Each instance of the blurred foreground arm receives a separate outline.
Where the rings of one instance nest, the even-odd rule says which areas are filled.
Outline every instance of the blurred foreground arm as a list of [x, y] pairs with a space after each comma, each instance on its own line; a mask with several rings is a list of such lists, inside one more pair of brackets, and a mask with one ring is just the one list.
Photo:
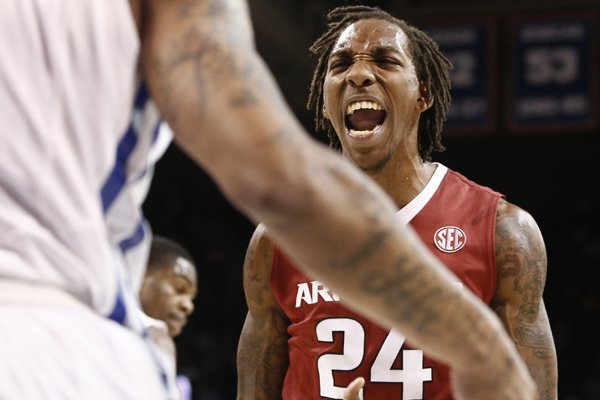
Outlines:
[[246, 3], [239, 0], [149, 0], [143, 3], [142, 60], [143, 72], [161, 112], [172, 128], [179, 145], [210, 174], [230, 201], [255, 222], [264, 222], [270, 234], [308, 275], [317, 278], [340, 295], [346, 304], [384, 326], [402, 331], [413, 342], [452, 367], [459, 399], [476, 392], [480, 386], [485, 388], [485, 399], [530, 399], [533, 387], [525, 366], [495, 315], [473, 296], [452, 284], [449, 273], [425, 248], [411, 229], [393, 222], [394, 205], [371, 180], [323, 146], [319, 145], [304, 132], [285, 103], [270, 74], [255, 51]]

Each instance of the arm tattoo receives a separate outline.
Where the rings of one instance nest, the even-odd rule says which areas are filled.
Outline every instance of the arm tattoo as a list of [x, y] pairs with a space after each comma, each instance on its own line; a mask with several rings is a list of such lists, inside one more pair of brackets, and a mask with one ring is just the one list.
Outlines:
[[543, 293], [546, 276], [547, 259], [544, 243], [535, 223], [530, 216], [523, 217], [523, 213], [509, 206], [509, 212], [498, 214], [496, 232], [496, 256], [500, 289], [502, 292], [493, 304], [496, 312], [501, 318], [524, 359], [539, 389], [540, 399], [547, 400], [555, 400], [557, 395], [557, 386], [556, 353], [548, 319], [543, 302]]
[[280, 399], [285, 374], [288, 366], [287, 329], [289, 322], [283, 310], [279, 307], [271, 289], [270, 282], [272, 251], [272, 243], [266, 237], [263, 229], [259, 226], [252, 238], [246, 254], [244, 266], [244, 287], [249, 309], [249, 313], [243, 329], [238, 350], [237, 362], [240, 378], [239, 396], [247, 396], [257, 399]]
[[424, 332], [430, 331], [439, 320], [441, 316], [435, 306], [427, 306], [443, 301], [441, 292], [427, 283], [423, 272], [425, 266], [412, 262], [407, 255], [398, 260], [389, 274], [385, 275], [378, 271], [377, 275], [365, 271], [362, 280], [362, 288], [367, 294], [379, 296], [393, 311], [394, 318], [399, 321], [411, 321], [417, 324], [417, 329]]
[[499, 215], [496, 234], [498, 275], [502, 278], [512, 277], [514, 283], [512, 288], [513, 292], [519, 295], [523, 303], [519, 305], [514, 338], [515, 342], [522, 346], [531, 347], [533, 351], [542, 355], [548, 353], [539, 346], [544, 346], [549, 342], [544, 327], [537, 324], [544, 286], [545, 279], [546, 261], [545, 249], [542, 242], [536, 238], [529, 235], [521, 229], [514, 229], [519, 226], [519, 221], [511, 221], [514, 217], [510, 215], [506, 216]]
[[[364, 226], [370, 227], [367, 238], [360, 247], [355, 249], [347, 256], [343, 259], [331, 264], [331, 269], [355, 269], [369, 258], [376, 254], [390, 235], [389, 226], [389, 215], [383, 212], [379, 207], [379, 203], [370, 190], [362, 185], [354, 188], [347, 194], [349, 203], [353, 209], [367, 211], [361, 214], [366, 216]], [[346, 178], [346, 175], [340, 171], [340, 167], [337, 165], [332, 165], [325, 169], [326, 179], [330, 179], [343, 182]], [[322, 171], [315, 171], [315, 175], [322, 174]]]
[[[171, 46], [171, 51], [162, 66], [161, 71], [169, 76], [176, 75], [180, 68], [188, 66], [194, 70], [194, 83], [198, 97], [197, 106], [204, 106], [207, 92], [222, 89], [224, 85], [232, 81], [238, 82], [241, 84], [249, 79], [252, 70], [250, 64], [242, 64], [242, 58], [235, 56], [237, 50], [226, 47], [224, 43], [215, 40], [215, 34], [208, 34], [205, 30], [193, 25], [183, 35], [183, 40], [174, 42]], [[243, 86], [235, 95], [231, 103], [250, 104], [255, 97], [249, 86]], [[244, 102], [239, 101], [244, 98]]]
[[[398, 321], [410, 321], [422, 331], [432, 330], [441, 317], [436, 307], [427, 306], [441, 301], [442, 293], [428, 283], [426, 275], [422, 272], [428, 270], [425, 266], [413, 260], [408, 251], [397, 259], [392, 269], [378, 269], [376, 274], [368, 268], [359, 268], [384, 248], [384, 244], [393, 233], [391, 227], [394, 222], [389, 219], [389, 214], [383, 210], [371, 191], [363, 186], [359, 186], [350, 192], [348, 202], [353, 208], [363, 210], [365, 215], [364, 226], [371, 227], [363, 243], [342, 260], [334, 261], [330, 264], [331, 269], [339, 270], [343, 269], [360, 275], [361, 289], [365, 294], [378, 297], [388, 305], [388, 309], [392, 311], [393, 318]], [[344, 180], [343, 176], [334, 166], [327, 170], [332, 177], [337, 180]]]
[[255, 327], [254, 333], [245, 335], [238, 349], [237, 364], [248, 369], [247, 373], [252, 375], [251, 379], [247, 379], [246, 383], [253, 386], [242, 391], [244, 393], [254, 393], [256, 399], [280, 399], [285, 374], [289, 363], [287, 347], [287, 336], [270, 334], [269, 330], [264, 326], [274, 326], [276, 331], [284, 332], [287, 325], [287, 318], [276, 310], [272, 310], [267, 318], [268, 322], [260, 327]]
[[[235, 108], [252, 106], [257, 102], [260, 76], [256, 73], [251, 46], [238, 37], [252, 34], [237, 27], [247, 24], [245, 10], [241, 9], [237, 10], [222, 0], [201, 1], [189, 0], [180, 6], [177, 14], [179, 18], [178, 25], [183, 27], [178, 34], [172, 36], [165, 52], [149, 61], [158, 79], [158, 88], [162, 93], [165, 100], [163, 113], [172, 124], [177, 124], [178, 110], [182, 104], [180, 100], [181, 94], [193, 88], [193, 106], [202, 121], [212, 93], [219, 92], [229, 96], [228, 104]], [[187, 74], [189, 81], [182, 83], [181, 74]]]

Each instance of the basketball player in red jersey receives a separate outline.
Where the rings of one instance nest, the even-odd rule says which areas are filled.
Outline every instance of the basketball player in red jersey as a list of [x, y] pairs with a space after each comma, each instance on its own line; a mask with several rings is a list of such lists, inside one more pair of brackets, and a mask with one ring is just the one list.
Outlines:
[[[448, 71], [450, 64], [439, 51], [436, 44], [422, 32], [378, 9], [357, 6], [334, 9], [329, 15], [329, 30], [310, 49], [320, 57], [313, 78], [308, 105], [316, 111], [317, 127], [328, 131], [333, 145], [381, 186], [396, 203], [398, 224], [410, 224], [428, 247], [454, 274], [457, 287], [472, 292], [496, 312], [526, 363], [537, 385], [540, 399], [557, 399], [557, 364], [552, 335], [542, 296], [546, 274], [546, 254], [543, 239], [535, 221], [528, 213], [505, 200], [501, 194], [473, 182], [431, 159], [432, 152], [444, 150], [439, 137], [450, 101]], [[382, 328], [344, 307], [339, 296], [321, 283], [298, 270], [271, 240], [266, 230], [259, 226], [252, 238], [245, 264], [245, 289], [249, 310], [238, 348], [239, 398], [299, 400], [304, 399], [405, 399], [450, 400], [457, 389], [448, 367], [430, 357], [399, 332]], [[373, 274], [365, 278], [364, 286], [380, 293], [398, 309], [398, 315], [410, 316], [419, 307], [394, 290], [397, 285], [409, 278], [398, 276], [381, 277], [374, 268]], [[432, 303], [440, 302], [436, 292], [427, 290], [419, 280], [414, 280], [412, 291]], [[356, 377], [365, 377], [364, 388], [354, 381], [352, 393], [344, 391]], [[462, 318], [458, 314], [446, 318]], [[466, 331], [463, 340], [470, 340]]]
[[[155, 162], [168, 137], [158, 123], [161, 116], [171, 128], [175, 142], [212, 177], [228, 199], [251, 220], [263, 222], [289, 255], [322, 281], [334, 286], [356, 310], [410, 334], [415, 341], [453, 366], [455, 381], [479, 383], [477, 387], [462, 385], [462, 398], [471, 399], [484, 388], [499, 397], [512, 400], [528, 399], [535, 385], [508, 335], [495, 335], [498, 319], [470, 293], [456, 289], [449, 274], [409, 227], [395, 224], [393, 203], [382, 189], [352, 165], [311, 138], [293, 116], [254, 45], [247, 0], [3, 0], [0, 17], [0, 150], [0, 399], [129, 399], [164, 400], [170, 391], [160, 357], [153, 357], [139, 313], [138, 290], [143, 276], [151, 232], [140, 210]], [[387, 307], [380, 294], [362, 286], [362, 276], [374, 270], [406, 278], [396, 290], [419, 305], [419, 311], [409, 316]], [[439, 308], [411, 291], [410, 283], [419, 278], [444, 298], [445, 310], [464, 315], [459, 319], [444, 318]], [[470, 341], [461, 342], [465, 327], [475, 325]], [[449, 333], [442, 340], [436, 335], [439, 328]]]

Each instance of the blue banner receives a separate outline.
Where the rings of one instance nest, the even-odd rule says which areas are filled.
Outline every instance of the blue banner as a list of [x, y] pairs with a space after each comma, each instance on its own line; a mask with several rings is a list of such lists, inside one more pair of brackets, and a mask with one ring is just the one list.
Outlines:
[[597, 42], [591, 19], [583, 18], [557, 16], [552, 19], [536, 20], [531, 18], [512, 21], [509, 25], [509, 33], [511, 41], [510, 71], [508, 103], [509, 117], [508, 126], [512, 131], [535, 130], [543, 131], [560, 129], [593, 127], [597, 122], [594, 110], [597, 93], [597, 86], [594, 74], [598, 74], [597, 55]]
[[424, 29], [439, 46], [441, 51], [452, 63], [454, 67], [450, 72], [452, 101], [447, 120], [445, 132], [463, 132], [488, 133], [496, 126], [496, 90], [495, 83], [492, 78], [496, 73], [496, 25], [486, 20], [471, 22], [450, 25], [446, 24], [426, 27]]

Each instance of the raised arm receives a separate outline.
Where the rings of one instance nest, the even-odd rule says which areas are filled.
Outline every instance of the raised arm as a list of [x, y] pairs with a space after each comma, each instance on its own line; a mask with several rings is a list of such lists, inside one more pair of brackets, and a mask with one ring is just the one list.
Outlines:
[[277, 302], [271, 290], [270, 280], [273, 249], [272, 243], [266, 235], [263, 225], [259, 225], [250, 242], [246, 255], [244, 266], [244, 290], [249, 311], [239, 341], [237, 358], [238, 380], [238, 399], [250, 400], [255, 399], [281, 399], [283, 381], [289, 364], [287, 340], [288, 339], [287, 328], [289, 321]]
[[497, 399], [527, 399], [532, 386], [525, 367], [494, 314], [472, 295], [455, 287], [448, 272], [426, 249], [411, 229], [394, 222], [395, 206], [376, 184], [345, 161], [312, 139], [303, 131], [283, 100], [272, 77], [256, 53], [246, 4], [240, 0], [147, 0], [142, 15], [142, 67], [153, 97], [171, 127], [180, 146], [210, 174], [230, 201], [255, 222], [262, 222], [269, 228], [269, 234], [307, 274], [318, 279], [339, 294], [347, 305], [384, 326], [402, 331], [414, 343], [454, 368], [457, 390], [474, 391], [472, 385], [461, 385], [462, 380], [476, 382]]
[[542, 297], [546, 279], [547, 259], [545, 245], [540, 231], [532, 216], [521, 209], [503, 200], [499, 207], [496, 230], [496, 249], [498, 285], [492, 306], [501, 319], [507, 331], [515, 343], [531, 374], [538, 387], [541, 400], [553, 400], [557, 398], [557, 358], [549, 321]]

